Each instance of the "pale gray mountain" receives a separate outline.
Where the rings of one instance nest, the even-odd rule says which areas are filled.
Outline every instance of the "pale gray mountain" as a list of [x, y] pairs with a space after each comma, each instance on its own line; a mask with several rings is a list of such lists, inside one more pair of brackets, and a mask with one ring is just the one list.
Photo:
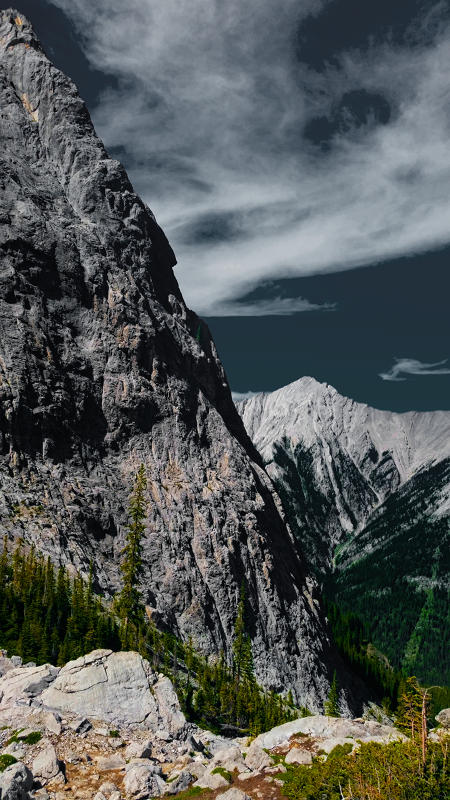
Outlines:
[[[373, 512], [401, 487], [405, 486], [413, 477], [450, 457], [450, 411], [396, 413], [374, 409], [342, 396], [332, 387], [306, 376], [272, 393], [258, 394], [237, 404], [247, 431], [263, 458], [268, 472], [274, 481], [298, 538], [307, 549], [311, 563], [320, 570], [331, 566], [336, 547], [363, 528]], [[444, 483], [436, 500], [433, 514], [448, 513], [450, 509], [450, 486]]]
[[257, 395], [237, 404], [246, 428], [262, 455], [301, 547], [308, 554], [310, 565], [323, 582], [328, 596], [337, 602], [342, 611], [354, 613], [365, 622], [373, 643], [389, 657], [391, 664], [419, 677], [424, 683], [449, 685], [450, 673], [448, 660], [450, 544], [450, 412], [408, 413], [400, 414], [376, 410], [343, 397], [331, 387], [309, 378], [303, 378], [271, 394]]
[[279, 509], [280, 502], [234, 407], [225, 374], [207, 328], [185, 305], [172, 270], [174, 255], [153, 214], [135, 194], [122, 166], [108, 157], [73, 83], [49, 62], [27, 20], [17, 10], [0, 11], [0, 255], [0, 530], [13, 542], [20, 537], [54, 560], [86, 572], [92, 560], [97, 587], [109, 594], [119, 587], [119, 562], [126, 529], [128, 498], [137, 468], [143, 462], [147, 469], [149, 510], [143, 553], [142, 594], [155, 621], [185, 639], [189, 636], [207, 653], [230, 652], [241, 583], [246, 584], [253, 651], [258, 679], [267, 687], [293, 690], [299, 702], [321, 710], [335, 666], [340, 674], [343, 704], [350, 702], [349, 679], [330, 643], [316, 596], [316, 583], [306, 572]]

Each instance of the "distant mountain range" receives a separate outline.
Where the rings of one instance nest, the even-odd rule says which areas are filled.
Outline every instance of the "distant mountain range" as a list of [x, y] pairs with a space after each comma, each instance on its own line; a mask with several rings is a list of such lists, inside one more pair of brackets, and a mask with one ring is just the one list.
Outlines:
[[280, 495], [290, 525], [313, 569], [342, 607], [359, 614], [370, 626], [375, 644], [388, 655], [392, 663], [431, 682], [450, 682], [445, 632], [448, 628], [450, 493], [450, 411], [395, 413], [373, 409], [342, 396], [332, 387], [305, 377], [275, 392], [256, 395], [237, 404], [246, 429], [260, 453]]

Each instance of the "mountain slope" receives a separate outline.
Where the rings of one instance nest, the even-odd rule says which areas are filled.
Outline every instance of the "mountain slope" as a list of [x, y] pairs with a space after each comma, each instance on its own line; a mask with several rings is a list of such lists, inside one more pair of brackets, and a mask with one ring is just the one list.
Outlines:
[[338, 550], [332, 590], [335, 598], [341, 608], [352, 612], [369, 621], [374, 642], [388, 656], [391, 663], [408, 674], [415, 674], [428, 685], [441, 684], [450, 685], [450, 605], [449, 600], [450, 578], [450, 522], [448, 510], [450, 479], [450, 458], [418, 472], [371, 515], [363, 529]]
[[135, 194], [121, 165], [107, 156], [73, 83], [50, 64], [26, 19], [17, 10], [0, 11], [0, 133], [3, 145], [0, 154], [0, 529], [13, 541], [20, 537], [54, 560], [86, 572], [92, 560], [97, 588], [112, 593], [119, 584], [118, 564], [126, 530], [128, 498], [134, 475], [141, 461], [147, 468], [149, 509], [147, 531], [143, 545], [143, 596], [155, 621], [182, 637], [191, 636], [207, 652], [230, 651], [240, 586], [246, 584], [256, 676], [267, 688], [293, 688], [299, 702], [318, 709], [326, 696], [334, 666], [340, 671], [342, 687], [348, 680], [330, 645], [315, 595], [315, 582], [307, 577], [279, 511], [279, 502], [232, 402], [226, 378], [208, 330], [185, 305], [173, 273], [174, 254], [151, 212]]
[[335, 547], [364, 526], [373, 511], [421, 470], [450, 457], [450, 412], [410, 412], [403, 414], [377, 410], [343, 397], [334, 389], [311, 378], [303, 378], [271, 394], [259, 394], [237, 404], [248, 433], [262, 456], [269, 472], [276, 484], [297, 535], [307, 549], [312, 563], [321, 570], [331, 567]]
[[450, 412], [411, 413], [399, 414], [376, 410], [340, 396], [332, 387], [304, 378], [273, 393], [252, 397], [238, 405], [248, 432], [263, 456], [298, 540], [308, 555], [310, 565], [326, 584], [327, 592], [344, 611], [356, 613], [369, 626], [373, 643], [387, 655], [393, 665], [429, 684], [450, 683], [449, 661], [450, 489]]

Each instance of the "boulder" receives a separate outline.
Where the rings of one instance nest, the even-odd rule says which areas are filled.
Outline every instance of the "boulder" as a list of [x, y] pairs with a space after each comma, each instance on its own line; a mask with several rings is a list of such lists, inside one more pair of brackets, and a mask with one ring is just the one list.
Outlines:
[[287, 764], [308, 765], [312, 764], [312, 752], [296, 747], [290, 749], [286, 756], [285, 761]]
[[85, 734], [92, 729], [92, 725], [90, 721], [85, 717], [77, 719], [71, 723], [70, 727], [72, 731], [76, 733], [81, 735]]
[[[357, 742], [353, 738], [338, 736], [334, 737], [330, 737], [330, 738], [320, 742], [319, 749], [327, 754], [329, 754], [335, 747], [350, 744], [352, 748], [358, 747]], [[381, 741], [378, 737], [375, 741]]]
[[99, 790], [106, 798], [110, 798], [110, 796], [116, 792], [118, 792], [118, 788], [114, 783], [110, 781], [106, 781], [100, 786]]
[[121, 756], [116, 754], [109, 756], [100, 756], [96, 761], [96, 766], [99, 772], [103, 772], [111, 770], [120, 770], [125, 768], [126, 764], [125, 759]]
[[150, 797], [158, 797], [163, 795], [167, 785], [163, 779], [155, 773], [154, 765], [150, 763], [146, 764], [140, 761], [131, 763], [126, 766], [124, 785], [126, 795], [134, 800], [143, 800]]
[[50, 782], [54, 782], [65, 783], [65, 772], [64, 763], [58, 759], [54, 746], [49, 742], [41, 742], [45, 746], [40, 751], [33, 761], [32, 766], [32, 770], [34, 778], [44, 785]]
[[450, 707], [442, 710], [436, 715], [435, 719], [441, 727], [446, 729], [450, 729]]
[[13, 665], [11, 659], [7, 657], [7, 651], [0, 650], [0, 677], [10, 670], [15, 666]]
[[250, 780], [250, 779], [260, 777], [260, 773], [257, 769], [253, 771], [249, 771], [241, 773], [238, 774], [239, 780], [243, 781]]
[[30, 770], [21, 762], [17, 762], [4, 770], [0, 775], [0, 794], [1, 800], [29, 800], [30, 795], [29, 793], [33, 784], [33, 776]]
[[243, 756], [240, 749], [237, 745], [232, 745], [216, 751], [210, 763], [210, 767], [221, 766], [230, 772], [232, 772], [236, 769], [239, 771], [245, 769], [245, 764]]
[[51, 708], [103, 720], [113, 725], [141, 725], [154, 731], [163, 728], [171, 737], [185, 727], [186, 721], [180, 707], [176, 693], [169, 679], [153, 672], [148, 662], [135, 652], [122, 652], [114, 653], [109, 650], [97, 650], [65, 665], [54, 682], [42, 695], [42, 702]]
[[273, 766], [273, 761], [270, 757], [255, 740], [250, 746], [246, 754], [245, 763], [251, 770], [262, 770], [263, 768]]
[[195, 776], [191, 774], [191, 772], [187, 770], [183, 770], [176, 778], [175, 780], [169, 783], [165, 786], [164, 794], [169, 795], [175, 795], [187, 789], [195, 779]]
[[198, 761], [193, 761], [189, 763], [189, 771], [194, 777], [194, 779], [199, 779], [206, 771], [206, 766], [202, 762]]
[[60, 735], [62, 730], [61, 717], [56, 713], [50, 712], [46, 712], [43, 716], [43, 722], [48, 732]]
[[218, 773], [213, 774], [208, 770], [194, 783], [194, 787], [198, 787], [204, 789], [209, 789], [213, 790], [218, 789], [229, 786], [229, 781], [223, 776]]
[[241, 790], [237, 788], [231, 788], [225, 792], [217, 795], [216, 800], [251, 800], [251, 798]]
[[25, 755], [26, 750], [24, 744], [20, 742], [14, 741], [13, 742], [3, 749], [2, 748], [2, 753], [5, 754], [13, 755], [17, 761], [22, 760]]
[[37, 667], [16, 667], [8, 670], [0, 679], [0, 709], [3, 710], [19, 703], [28, 704], [40, 695], [55, 679], [59, 673], [59, 669], [47, 664]]
[[150, 758], [152, 751], [152, 742], [149, 738], [145, 740], [135, 741], [130, 741], [125, 750], [125, 756], [126, 760], [145, 758]]

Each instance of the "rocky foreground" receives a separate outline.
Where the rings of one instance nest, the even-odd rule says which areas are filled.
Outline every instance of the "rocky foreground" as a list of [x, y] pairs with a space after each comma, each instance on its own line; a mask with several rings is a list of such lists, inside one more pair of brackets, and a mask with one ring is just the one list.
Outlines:
[[186, 722], [170, 679], [155, 673], [143, 658], [135, 652], [114, 653], [108, 650], [97, 650], [58, 669], [50, 665], [21, 665], [19, 658], [0, 657], [0, 755], [12, 755], [17, 761], [0, 773], [0, 799], [5, 800], [92, 798], [96, 800], [140, 800], [168, 795], [174, 796], [192, 786], [203, 789], [205, 798], [240, 800], [247, 798], [276, 798], [280, 796], [280, 773], [287, 770], [283, 763], [275, 763], [273, 755], [283, 755], [286, 764], [309, 764], [319, 751], [328, 753], [339, 744], [375, 741], [384, 743], [404, 737], [394, 727], [367, 719], [343, 719], [316, 715], [291, 721], [259, 736], [251, 742], [248, 738], [226, 739]]

